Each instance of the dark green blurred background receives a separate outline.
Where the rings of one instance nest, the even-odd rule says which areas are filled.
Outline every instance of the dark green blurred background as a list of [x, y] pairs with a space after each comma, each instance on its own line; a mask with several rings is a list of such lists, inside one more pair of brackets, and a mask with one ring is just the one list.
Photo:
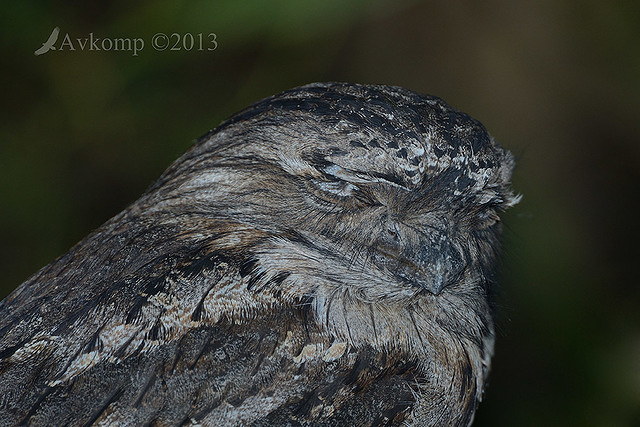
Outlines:
[[[228, 1], [138, 2], [133, 8], [123, 1], [73, 2], [4, 2], [0, 19], [2, 86], [0, 128], [0, 298], [5, 296], [25, 279], [138, 197], [195, 139], [250, 102], [300, 84], [328, 80], [392, 84], [435, 95], [482, 121], [495, 137], [520, 159], [513, 185], [525, 198], [506, 218], [506, 239], [499, 304], [499, 335], [490, 386], [477, 416], [477, 426], [640, 426], [640, 300], [637, 199], [640, 189], [640, 3], [635, 1], [440, 1]], [[71, 37], [142, 37], [146, 43], [143, 52], [53, 51], [39, 57], [34, 54], [56, 26]], [[150, 38], [156, 33], [217, 33], [216, 51], [154, 51]]]

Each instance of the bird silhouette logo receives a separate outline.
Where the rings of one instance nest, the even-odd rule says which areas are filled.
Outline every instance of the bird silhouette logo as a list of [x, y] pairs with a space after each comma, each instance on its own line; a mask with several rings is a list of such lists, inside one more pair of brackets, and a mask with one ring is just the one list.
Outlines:
[[50, 50], [55, 50], [54, 44], [57, 40], [59, 35], [60, 29], [59, 27], [55, 27], [46, 41], [42, 45], [41, 47], [37, 49], [34, 53], [37, 57], [38, 56], [48, 52]]

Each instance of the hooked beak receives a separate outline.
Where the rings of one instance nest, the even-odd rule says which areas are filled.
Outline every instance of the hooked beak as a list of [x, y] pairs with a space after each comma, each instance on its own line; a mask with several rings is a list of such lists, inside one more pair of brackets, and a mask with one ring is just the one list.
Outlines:
[[411, 247], [401, 251], [395, 250], [397, 245], [389, 246], [388, 244], [378, 245], [376, 253], [373, 258], [373, 262], [380, 267], [389, 271], [402, 281], [411, 285], [420, 287], [437, 296], [449, 285], [455, 283], [464, 270], [465, 264], [462, 255], [457, 251], [444, 233], [437, 233], [427, 242], [421, 242], [420, 247]]

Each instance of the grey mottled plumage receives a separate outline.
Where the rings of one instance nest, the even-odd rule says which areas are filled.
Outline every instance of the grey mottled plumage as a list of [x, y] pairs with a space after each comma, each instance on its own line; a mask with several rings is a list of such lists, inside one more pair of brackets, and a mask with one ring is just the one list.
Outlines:
[[139, 200], [29, 279], [0, 304], [0, 423], [40, 425], [62, 424], [253, 425], [469, 425], [482, 395], [493, 349], [494, 331], [489, 302], [500, 227], [498, 214], [518, 201], [508, 186], [514, 162], [478, 122], [439, 100], [400, 88], [335, 83], [306, 85], [258, 102], [213, 130], [175, 162]]

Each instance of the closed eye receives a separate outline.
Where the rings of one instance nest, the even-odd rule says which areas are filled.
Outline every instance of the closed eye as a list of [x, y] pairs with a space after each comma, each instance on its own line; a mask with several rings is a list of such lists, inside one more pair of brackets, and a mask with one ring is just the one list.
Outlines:
[[349, 197], [354, 195], [355, 191], [357, 191], [357, 187], [349, 182], [339, 181], [315, 181], [314, 179], [314, 183], [318, 188], [320, 190], [338, 197]]
[[352, 183], [342, 180], [328, 180], [310, 179], [306, 181], [306, 192], [311, 195], [315, 204], [322, 208], [330, 208], [333, 210], [337, 207], [349, 209], [359, 209], [372, 206], [377, 206], [381, 205], [371, 198], [366, 188], [362, 188]]

